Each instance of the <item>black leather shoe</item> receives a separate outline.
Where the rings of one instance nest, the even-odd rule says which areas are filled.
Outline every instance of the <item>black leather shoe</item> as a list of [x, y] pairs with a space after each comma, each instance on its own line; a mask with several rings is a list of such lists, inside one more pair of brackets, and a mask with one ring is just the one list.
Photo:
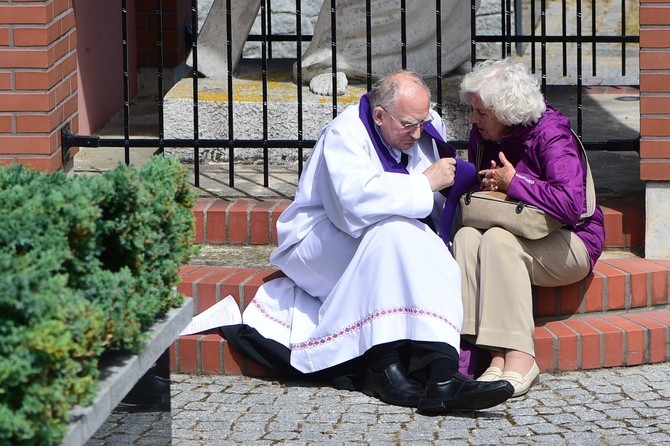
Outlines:
[[514, 394], [514, 387], [508, 382], [503, 380], [491, 381], [475, 381], [460, 373], [456, 373], [450, 380], [443, 382], [427, 382], [425, 392], [418, 404], [418, 411], [426, 413], [442, 413], [461, 410], [478, 410], [492, 407], [509, 399]]
[[367, 371], [364, 381], [363, 393], [369, 396], [377, 398], [384, 402], [395, 405], [410, 407], [416, 407], [424, 392], [422, 386], [416, 382], [408, 378], [402, 365], [396, 363], [387, 367], [383, 373], [376, 373], [370, 370]]

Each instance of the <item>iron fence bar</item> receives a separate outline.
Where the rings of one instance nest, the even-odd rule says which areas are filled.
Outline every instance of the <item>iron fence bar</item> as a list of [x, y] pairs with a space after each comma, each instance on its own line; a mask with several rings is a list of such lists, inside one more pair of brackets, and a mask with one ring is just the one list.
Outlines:
[[[264, 140], [260, 139], [248, 140], [233, 140], [210, 138], [200, 138], [197, 145], [201, 148], [221, 148], [225, 147], [230, 143], [239, 148], [262, 148], [267, 145], [270, 148], [312, 148], [317, 140], [304, 140], [299, 144], [294, 140]], [[104, 147], [121, 149], [126, 140], [122, 138], [101, 138], [97, 136], [83, 136], [70, 134], [65, 136], [68, 141], [70, 147], [93, 147], [97, 148]], [[186, 148], [193, 147], [193, 140], [188, 138], [167, 138], [162, 141], [167, 147], [182, 148]], [[131, 138], [128, 140], [130, 147], [140, 148], [155, 147], [159, 140], [156, 138]]]
[[371, 27], [372, 29], [371, 20], [371, 0], [366, 0], [366, 62], [367, 70], [366, 77], [367, 87], [367, 91], [370, 91], [372, 88], [372, 38]]
[[[293, 34], [276, 34], [272, 35], [267, 35], [267, 42], [294, 42], [298, 40], [298, 36]], [[263, 41], [263, 36], [259, 35], [250, 34], [246, 40], [248, 42], [259, 42]], [[313, 36], [309, 35], [303, 35], [302, 38], [303, 41], [311, 41]]]
[[407, 44], [406, 21], [406, 0], [401, 0], [400, 5], [400, 10], [401, 32], [401, 68], [406, 70], [407, 66]]
[[262, 3], [262, 9], [264, 6], [265, 12], [261, 11], [262, 16], [261, 21], [266, 23], [266, 28], [267, 32], [262, 34], [263, 40], [262, 45], [265, 44], [267, 45], [268, 58], [272, 59], [272, 42], [267, 39], [267, 35], [272, 35], [272, 22], [271, 17], [272, 13], [271, 0], [267, 0]]
[[[261, 72], [262, 94], [262, 129], [263, 151], [263, 183], [264, 187], [268, 187], [269, 183], [269, 156], [267, 143], [268, 137], [268, 69], [267, 61], [268, 57], [268, 46], [265, 40], [261, 44]], [[267, 34], [266, 5], [269, 0], [263, 0], [261, 3], [261, 32], [264, 37]]]
[[[626, 20], [626, 4], [625, 0], [621, 0], [621, 32], [622, 36], [626, 36], [626, 29], [627, 25]], [[621, 58], [622, 68], [622, 76], [626, 76], [626, 44], [624, 41], [622, 44], [621, 54], [622, 60]], [[595, 55], [595, 50], [594, 53]]]
[[128, 142], [130, 135], [129, 95], [129, 77], [128, 32], [128, 27], [127, 23], [128, 19], [127, 12], [127, 0], [122, 0], [122, 54], [123, 76], [123, 88], [124, 92], [123, 107], [124, 135], [124, 154], [125, 164], [130, 164], [130, 152]]
[[[535, 22], [536, 12], [537, 14], [536, 7], [536, 0], [531, 0], [531, 22], [530, 27], [532, 40], [536, 38], [535, 29], [536, 29]], [[532, 73], [536, 73], [536, 45], [534, 41], [530, 43], [531, 49], [531, 67]]]
[[562, 33], [561, 37], [563, 42], [562, 45], [562, 56], [563, 76], [567, 76], [567, 42], [564, 40], [567, 35], [567, 0], [562, 0], [562, 12], [561, 10], [562, 23], [561, 25]]
[[470, 46], [471, 50], [471, 65], [474, 66], [476, 62], [477, 40], [479, 37], [476, 32], [476, 14], [477, 10], [476, 5], [476, 0], [471, 0], [470, 22], [471, 42]]
[[[595, 36], [597, 32], [596, 15], [597, 17], [596, 8], [596, 0], [591, 0], [591, 9], [592, 13], [591, 18], [591, 34]], [[592, 62], [592, 75], [596, 77], [597, 71], [597, 53], [596, 55], [597, 49], [597, 44], [595, 41], [591, 43], [592, 49], [592, 54], [591, 58]]]
[[505, 13], [506, 15], [505, 0], [500, 0], [500, 7], [501, 11], [500, 20], [500, 28], [501, 30], [498, 42], [502, 45], [500, 49], [501, 53], [500, 57], [502, 59], [506, 57], [505, 44], [506, 28]]
[[164, 64], [163, 41], [163, 0], [156, 0], [157, 33], [158, 70], [157, 70], [158, 116], [158, 123], [159, 127], [158, 131], [159, 141], [159, 150], [155, 153], [163, 153], [164, 149], [163, 141], [164, 137], [164, 84]]
[[336, 0], [331, 0], [330, 13], [331, 11], [331, 42], [332, 74], [331, 72], [332, 80], [332, 116], [334, 120], [338, 113], [337, 78], [337, 54], [336, 23], [337, 19], [336, 14]]
[[[193, 60], [192, 75], [193, 107], [193, 137], [192, 144], [194, 155], [193, 159], [194, 169], [194, 183], [196, 187], [199, 187], [199, 166], [199, 113], [198, 111], [199, 107], [198, 74], [198, 64], [197, 49], [198, 32], [193, 32], [192, 49]], [[198, 30], [197, 15], [197, 0], [192, 0], [191, 5], [191, 25], [193, 30]]]
[[[514, 0], [514, 15], [515, 19], [514, 21], [515, 35], [523, 34], [523, 21], [522, 0]], [[522, 48], [520, 43], [516, 43], [515, 47], [517, 56], [522, 54]]]
[[511, 21], [512, 17], [511, 4], [511, 0], [504, 0], [504, 18], [505, 24], [502, 35], [504, 36], [504, 57], [511, 56], [511, 51], [512, 44], [511, 39], [512, 34], [512, 23]]
[[501, 53], [500, 54], [500, 59], [505, 58], [504, 37], [506, 33], [505, 28], [505, 17], [504, 19], [505, 11], [505, 0], [500, 0], [500, 7], [501, 11], [500, 18], [500, 33], [498, 41], [501, 45], [500, 49]]
[[442, 47], [442, 41], [441, 37], [442, 35], [441, 18], [442, 14], [441, 7], [441, 0], [436, 0], [436, 75], [437, 83], [436, 90], [437, 113], [442, 116], [442, 61], [441, 53]]
[[582, 78], [583, 68], [582, 62], [583, 54], [583, 50], [581, 37], [582, 31], [582, 4], [581, 0], [577, 0], [576, 7], [576, 21], [577, 31], [576, 33], [578, 38], [577, 45], [577, 133], [581, 141], [583, 125], [583, 97], [582, 92], [583, 76]]
[[[575, 43], [579, 40], [584, 43], [590, 43], [594, 42], [601, 43], [635, 43], [639, 42], [639, 36], [609, 36], [605, 35], [601, 36], [564, 36], [544, 36], [509, 36], [511, 42], [557, 43], [562, 43], [564, 39], [567, 43]], [[499, 43], [504, 36], [502, 35], [478, 35], [476, 42], [488, 42]]]
[[[200, 138], [198, 142], [200, 148], [221, 148], [231, 143], [240, 148], [262, 148], [265, 144], [270, 149], [303, 148], [311, 148], [316, 144], [316, 140], [302, 140], [298, 146], [296, 140], [233, 140]], [[64, 147], [115, 148], [121, 149], [126, 140], [122, 138], [101, 138], [97, 136], [83, 136], [70, 133], [66, 125], [62, 133]], [[611, 151], [624, 150], [639, 150], [639, 140], [610, 139], [603, 141], [584, 141], [585, 148], [589, 150], [599, 150], [606, 149]], [[130, 147], [143, 148], [156, 146], [159, 140], [155, 138], [132, 138], [127, 141]], [[193, 139], [176, 139], [164, 139], [163, 143], [168, 147], [179, 148], [186, 148], [193, 147]], [[467, 148], [468, 141], [453, 140], [449, 143], [460, 149]]]
[[547, 39], [546, 32], [547, 28], [546, 19], [546, 0], [541, 0], [541, 37], [540, 41], [541, 45], [541, 65], [542, 69], [541, 76], [541, 87], [542, 93], [546, 95], [546, 84], [547, 80], [546, 65], [547, 43]]
[[229, 179], [229, 186], [234, 188], [234, 147], [232, 143], [234, 136], [233, 118], [234, 108], [234, 100], [233, 77], [232, 38], [232, 13], [231, 0], [226, 0], [226, 52], [227, 74], [227, 91], [228, 95], [227, 99], [228, 119], [228, 140], [229, 138], [228, 151]]
[[[296, 72], [297, 115], [298, 150], [298, 177], [301, 176], [303, 168], [303, 148], [301, 144], [303, 143], [303, 113], [302, 62], [302, 39], [298, 38], [296, 41]], [[296, 0], [296, 35], [301, 38], [302, 34], [302, 30], [301, 23], [302, 19], [301, 0]]]

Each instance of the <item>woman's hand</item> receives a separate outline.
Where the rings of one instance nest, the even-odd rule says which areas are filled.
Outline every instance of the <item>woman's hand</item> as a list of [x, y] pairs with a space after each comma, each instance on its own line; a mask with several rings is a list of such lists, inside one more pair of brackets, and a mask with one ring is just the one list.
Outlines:
[[491, 160], [491, 168], [479, 171], [479, 175], [483, 178], [481, 183], [483, 190], [499, 191], [506, 192], [512, 179], [516, 172], [514, 167], [506, 158], [502, 150], [499, 154], [501, 165], [499, 168], [494, 160]]

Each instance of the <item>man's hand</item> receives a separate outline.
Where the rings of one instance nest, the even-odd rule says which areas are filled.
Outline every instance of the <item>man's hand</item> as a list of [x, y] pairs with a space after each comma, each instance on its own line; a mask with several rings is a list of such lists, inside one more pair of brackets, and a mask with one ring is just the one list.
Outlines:
[[434, 192], [438, 191], [453, 185], [455, 179], [456, 161], [454, 158], [441, 158], [425, 170], [423, 173], [428, 179], [432, 190]]

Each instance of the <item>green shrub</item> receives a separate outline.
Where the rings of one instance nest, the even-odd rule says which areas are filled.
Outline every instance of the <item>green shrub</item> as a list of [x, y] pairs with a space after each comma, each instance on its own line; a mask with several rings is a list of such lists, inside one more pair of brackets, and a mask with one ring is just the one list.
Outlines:
[[140, 169], [121, 165], [112, 171], [93, 177], [69, 177], [62, 173], [48, 174], [13, 166], [0, 169], [0, 444], [58, 444], [63, 434], [73, 405], [90, 403], [95, 394], [98, 375], [98, 360], [103, 351], [113, 349], [140, 350], [148, 329], [160, 315], [181, 304], [183, 297], [175, 291], [178, 269], [193, 253], [193, 207], [195, 195], [186, 181], [186, 173], [176, 160], [155, 157]]

